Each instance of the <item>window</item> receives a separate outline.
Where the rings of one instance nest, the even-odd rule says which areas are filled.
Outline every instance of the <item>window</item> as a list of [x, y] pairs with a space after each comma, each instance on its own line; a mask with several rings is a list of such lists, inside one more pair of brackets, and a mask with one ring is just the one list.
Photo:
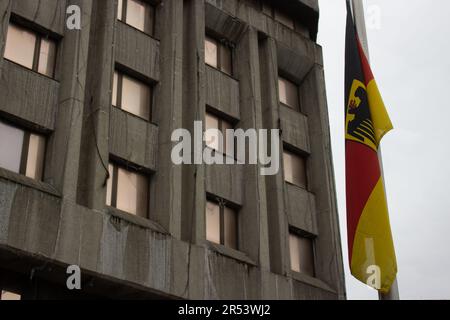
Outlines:
[[7, 291], [1, 291], [0, 294], [0, 300], [7, 301], [16, 301], [21, 300], [21, 295]]
[[146, 84], [117, 71], [114, 74], [112, 98], [112, 105], [133, 114], [146, 120], [150, 120], [151, 114], [150, 109], [151, 111], [152, 92], [151, 88]]
[[19, 173], [36, 180], [42, 180], [43, 176], [43, 172], [45, 151], [45, 137], [16, 128], [0, 121], [0, 150], [7, 150], [7, 152], [0, 152], [0, 167], [14, 172]]
[[118, 20], [122, 21], [131, 26], [137, 29], [150, 35], [154, 34], [155, 9], [153, 6], [146, 2], [138, 0], [118, 0]]
[[218, 130], [222, 133], [223, 141], [220, 138], [218, 134], [210, 134], [206, 135], [206, 145], [210, 148], [229, 156], [234, 157], [234, 143], [228, 141], [226, 135], [226, 130], [230, 130], [233, 129], [233, 125], [230, 123], [210, 113], [206, 113], [206, 119], [205, 130], [214, 129]]
[[295, 24], [294, 19], [284, 12], [278, 11], [280, 10], [275, 10], [274, 15], [274, 19], [282, 24], [287, 27], [294, 30], [295, 26]]
[[262, 12], [267, 15], [271, 17], [285, 26], [291, 29], [295, 29], [295, 23], [293, 18], [288, 14], [277, 9], [272, 5], [268, 3], [263, 0], [262, 3]]
[[285, 181], [303, 188], [307, 187], [306, 163], [305, 157], [300, 156], [289, 151], [284, 151], [283, 154], [284, 171]]
[[128, 213], [146, 218], [148, 217], [149, 197], [149, 180], [147, 176], [126, 169], [110, 163], [109, 166], [110, 177], [107, 183], [107, 195], [106, 204]]
[[293, 232], [290, 232], [289, 239], [290, 253], [291, 271], [302, 273], [313, 277], [315, 276], [313, 240], [311, 238], [303, 237]]
[[287, 106], [293, 109], [299, 111], [300, 109], [299, 100], [299, 90], [298, 86], [294, 83], [284, 78], [280, 77], [279, 78], [279, 99], [282, 104]]
[[206, 237], [208, 241], [226, 246], [233, 249], [238, 249], [238, 228], [237, 213], [232, 209], [222, 204], [222, 205], [211, 201], [207, 201], [206, 208]]
[[18, 64], [52, 78], [54, 76], [54, 72], [56, 60], [56, 43], [33, 32], [25, 29], [13, 24], [9, 24], [5, 49], [4, 57], [9, 60]]
[[205, 60], [206, 64], [223, 72], [229, 75], [233, 74], [232, 73], [232, 53], [231, 49], [227, 46], [210, 37], [206, 36], [205, 41]]

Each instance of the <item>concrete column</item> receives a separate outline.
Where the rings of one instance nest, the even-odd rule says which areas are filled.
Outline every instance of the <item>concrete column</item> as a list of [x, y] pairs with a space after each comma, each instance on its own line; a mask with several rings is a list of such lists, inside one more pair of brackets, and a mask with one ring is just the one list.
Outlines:
[[65, 199], [75, 202], [76, 200], [81, 139], [82, 119], [86, 85], [86, 80], [88, 69], [88, 60], [92, 5], [92, 0], [70, 0], [67, 5], [75, 5], [80, 6], [82, 14], [81, 18], [82, 26], [81, 30], [66, 30], [62, 41], [59, 46], [62, 50], [59, 63], [60, 84], [59, 101], [56, 115], [55, 130], [49, 142], [49, 158], [46, 163], [48, 170], [45, 178], [57, 188]]
[[0, 18], [1, 16], [0, 25], [0, 56], [1, 54], [0, 63], [0, 76], [1, 78], [3, 67], [3, 59], [6, 40], [8, 26], [10, 18], [12, 1], [10, 0], [0, 0]]
[[[194, 121], [204, 121], [205, 117], [206, 104], [205, 83], [205, 69], [204, 48], [205, 30], [204, 1], [192, 0], [184, 0], [183, 37], [183, 128], [188, 129], [194, 139]], [[182, 220], [182, 239], [186, 241], [191, 241], [198, 244], [203, 242], [206, 237], [205, 220], [206, 184], [205, 186], [205, 165], [192, 164], [183, 166], [182, 193], [182, 201], [183, 207]], [[191, 157], [194, 161], [194, 147], [193, 145]], [[202, 144], [202, 151], [205, 145]]]
[[158, 170], [155, 174], [152, 194], [159, 194], [152, 202], [151, 218], [160, 224], [176, 238], [181, 240], [181, 214], [186, 214], [186, 210], [182, 210], [181, 196], [182, 192], [182, 167], [174, 165], [171, 159], [172, 148], [176, 143], [171, 142], [171, 136], [174, 129], [182, 128], [183, 100], [182, 102], [183, 70], [182, 60], [183, 56], [183, 1], [175, 0], [165, 0], [163, 6], [159, 6], [158, 16], [160, 35], [160, 82], [155, 89], [155, 96], [154, 120], [158, 123], [159, 131]]
[[[266, 177], [267, 207], [268, 217], [271, 271], [280, 274], [287, 274], [290, 270], [289, 262], [288, 239], [288, 221], [285, 213], [284, 198], [284, 181], [282, 167], [282, 148], [280, 148], [280, 172], [276, 175]], [[279, 128], [280, 124], [278, 85], [278, 75], [277, 48], [275, 40], [271, 38], [260, 39], [260, 53], [259, 53], [261, 69], [262, 115], [263, 113], [264, 128], [273, 129]]]
[[337, 206], [331, 145], [327, 103], [323, 65], [316, 64], [305, 79], [300, 89], [302, 106], [308, 117], [309, 134], [311, 145], [311, 154], [309, 164], [310, 175], [311, 179], [310, 184], [311, 192], [315, 193], [318, 230], [320, 234], [315, 241], [316, 255], [316, 274], [318, 278], [331, 285], [337, 292], [340, 298], [345, 298], [345, 286]]
[[[260, 173], [261, 165], [256, 165], [246, 164], [244, 167], [244, 184], [243, 188], [244, 194], [244, 204], [240, 214], [240, 234], [244, 239], [240, 242], [242, 251], [246, 252], [253, 260], [258, 262], [263, 269], [270, 270], [269, 243], [267, 213], [266, 191], [265, 178]], [[238, 45], [236, 51], [236, 71], [239, 79], [240, 101], [240, 114], [241, 120], [238, 126], [244, 130], [251, 129], [259, 129], [264, 128], [262, 116], [261, 93], [261, 81], [259, 67], [258, 31], [250, 27]]]
[[88, 208], [100, 210], [104, 209], [106, 196], [106, 183], [108, 175], [109, 145], [109, 117], [111, 106], [111, 95], [114, 66], [114, 38], [116, 18], [116, 1], [94, 1], [92, 16], [91, 35], [89, 43], [88, 72], [83, 118], [82, 147], [80, 157], [80, 167], [78, 197], [78, 202]]

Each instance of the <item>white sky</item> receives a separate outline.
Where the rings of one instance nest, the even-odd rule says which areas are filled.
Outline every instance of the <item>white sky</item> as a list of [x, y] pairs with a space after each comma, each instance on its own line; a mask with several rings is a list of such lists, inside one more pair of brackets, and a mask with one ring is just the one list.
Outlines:
[[[450, 125], [450, 103], [446, 94], [450, 92], [450, 0], [365, 0], [366, 20], [374, 17], [373, 12], [380, 11], [379, 29], [375, 26], [367, 30], [372, 69], [395, 128], [382, 141], [384, 169], [389, 208], [399, 270], [398, 278], [401, 299], [450, 299], [450, 193], [447, 185], [450, 180], [450, 145], [446, 132]], [[323, 46], [327, 90], [342, 239], [346, 277], [347, 294], [349, 299], [378, 299], [377, 293], [361, 284], [349, 275], [346, 232], [343, 105], [344, 95], [345, 0], [319, 0], [320, 14], [319, 44]]]

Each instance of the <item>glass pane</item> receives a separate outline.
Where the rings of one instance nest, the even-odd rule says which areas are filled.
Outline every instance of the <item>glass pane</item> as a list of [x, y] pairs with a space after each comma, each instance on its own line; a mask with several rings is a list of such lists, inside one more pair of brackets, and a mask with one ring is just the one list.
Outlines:
[[117, 16], [118, 21], [119, 20], [122, 20], [123, 6], [123, 0], [118, 0]]
[[206, 205], [206, 238], [207, 240], [215, 243], [220, 244], [220, 208], [218, 204], [208, 201]]
[[42, 180], [43, 176], [44, 161], [45, 151], [45, 137], [39, 135], [31, 134], [30, 133], [28, 152], [26, 171], [25, 175], [30, 178], [38, 180]]
[[303, 157], [295, 155], [291, 155], [292, 167], [292, 177], [293, 183], [301, 187], [306, 187], [306, 173], [305, 160]]
[[127, 76], [123, 75], [122, 82], [122, 101], [121, 108], [131, 113], [148, 120], [150, 113], [150, 88], [146, 85]]
[[[219, 150], [220, 142], [219, 136], [216, 131], [216, 133], [210, 134], [209, 132], [205, 132], [205, 142], [207, 147], [217, 150]], [[206, 121], [205, 126], [205, 131], [211, 129], [215, 129], [219, 130], [219, 119], [215, 116], [211, 114], [207, 113], [205, 117]]]
[[145, 31], [146, 15], [147, 15], [146, 8], [146, 4], [140, 1], [136, 0], [128, 0], [127, 5], [126, 23], [134, 27], [135, 28], [144, 32]]
[[107, 206], [111, 206], [112, 204], [112, 191], [114, 175], [114, 166], [111, 164], [109, 164], [108, 168], [109, 174], [109, 178], [107, 181], [107, 187], [106, 204]]
[[292, 163], [292, 158], [291, 160], [292, 155], [289, 153], [285, 151], [283, 154], [284, 173], [285, 181], [291, 183], [293, 183]]
[[118, 83], [118, 78], [119, 76], [116, 70], [114, 73], [113, 80], [112, 97], [112, 105], [117, 107]]
[[41, 45], [39, 59], [38, 72], [42, 74], [46, 75], [53, 78], [55, 65], [56, 55], [56, 46], [55, 42], [45, 39], [41, 39]]
[[302, 187], [306, 188], [306, 164], [305, 159], [301, 156], [292, 153], [285, 150], [283, 155], [284, 159], [284, 167], [285, 181], [296, 185]]
[[313, 240], [308, 238], [303, 237], [299, 237], [299, 241], [300, 263], [300, 272], [301, 272], [308, 275], [313, 277], [315, 273], [314, 268], [314, 259], [313, 244]]
[[222, 152], [231, 157], [234, 157], [234, 145], [232, 142], [234, 141], [231, 141], [229, 142], [226, 137], [226, 131], [229, 130], [233, 129], [233, 125], [231, 123], [224, 121], [222, 121], [222, 128], [221, 130], [224, 138], [225, 144], [225, 145]]
[[237, 213], [233, 210], [229, 208], [225, 207], [224, 212], [224, 233], [225, 246], [235, 249], [238, 249], [238, 243], [237, 245], [238, 237], [238, 227], [237, 229], [238, 224], [237, 217]]
[[219, 67], [218, 66], [218, 49], [216, 41], [206, 36], [205, 41], [205, 63], [215, 68]]
[[33, 68], [34, 52], [36, 40], [36, 36], [31, 32], [10, 24], [8, 28], [7, 37], [4, 56], [5, 58], [31, 69]]
[[277, 10], [275, 10], [275, 19], [279, 22], [288, 27], [292, 29], [294, 29], [294, 20], [289, 15], [284, 13]]
[[232, 50], [229, 48], [223, 45], [220, 45], [221, 54], [220, 55], [220, 60], [221, 58], [220, 65], [221, 71], [222, 71], [230, 75], [232, 74]]
[[118, 171], [117, 202], [117, 208], [126, 212], [144, 217], [147, 217], [148, 199], [148, 180], [145, 176], [134, 173], [121, 168], [119, 168]]
[[[18, 173], [20, 173], [21, 158], [23, 146], [24, 135], [24, 131], [8, 125], [0, 121], [0, 150], [3, 150], [0, 153], [0, 167]], [[7, 152], [3, 151], [7, 150]]]
[[280, 102], [296, 110], [300, 109], [299, 108], [299, 100], [298, 89], [297, 85], [285, 79], [280, 77], [279, 80], [279, 96]]
[[155, 8], [154, 7], [150, 5], [146, 5], [146, 17], [145, 28], [145, 32], [150, 35], [153, 35], [154, 33]]
[[291, 270], [296, 271], [294, 272], [299, 272], [301, 271], [300, 266], [300, 240], [298, 236], [291, 233], [289, 236], [290, 257], [291, 266]]
[[7, 301], [16, 301], [21, 300], [21, 295], [6, 291], [2, 291], [1, 293], [0, 300]]

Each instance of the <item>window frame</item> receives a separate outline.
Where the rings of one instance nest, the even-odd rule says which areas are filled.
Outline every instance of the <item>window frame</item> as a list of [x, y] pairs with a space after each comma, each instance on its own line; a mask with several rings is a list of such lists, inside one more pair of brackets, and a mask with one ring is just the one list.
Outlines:
[[[308, 191], [309, 189], [308, 168], [308, 157], [310, 156], [305, 153], [294, 151], [290, 148], [284, 145], [283, 150], [283, 174], [285, 183], [296, 186], [296, 187], [304, 189]], [[299, 158], [304, 162], [304, 176], [305, 178], [304, 185], [300, 185], [294, 182], [288, 181], [286, 177], [285, 156], [285, 154]], [[292, 168], [292, 164], [291, 162], [291, 166]]]
[[[15, 20], [10, 20], [8, 24], [8, 30], [11, 25], [20, 30], [23, 30], [32, 33], [35, 37], [33, 56], [32, 67], [30, 68], [5, 56], [5, 52], [4, 51], [3, 58], [10, 62], [37, 73], [41, 75], [51, 79], [55, 79], [56, 73], [58, 56], [59, 50], [58, 41], [54, 38], [47, 34], [40, 32], [36, 31], [34, 28], [30, 28], [23, 25], [14, 21]], [[47, 40], [54, 45], [54, 52], [53, 67], [50, 76], [45, 73], [39, 72], [40, 58], [41, 51], [42, 45], [43, 40]], [[6, 33], [5, 46], [5, 51], [8, 39], [7, 35], [8, 31], [7, 29]]]
[[[236, 206], [232, 205], [227, 201], [221, 198], [212, 196], [213, 195], [207, 195], [206, 203], [205, 208], [205, 219], [206, 221], [206, 211], [208, 203], [214, 204], [215, 206], [219, 207], [219, 235], [220, 243], [217, 243], [208, 239], [207, 234], [207, 223], [205, 220], [205, 226], [206, 228], [205, 237], [207, 241], [215, 244], [220, 245], [233, 250], [239, 251], [240, 244], [239, 229], [239, 211]], [[236, 232], [235, 236], [236, 248], [226, 245], [227, 241], [225, 238], [226, 231], [225, 230], [225, 210], [226, 208], [230, 210], [234, 214], [235, 218], [235, 228]]]
[[[111, 200], [109, 205], [108, 202], [108, 194], [106, 194], [106, 198], [105, 205], [130, 215], [140, 217], [145, 219], [149, 219], [150, 215], [150, 196], [151, 178], [149, 174], [141, 172], [137, 169], [128, 165], [124, 165], [117, 161], [111, 159], [107, 165], [112, 167], [113, 172], [109, 172], [109, 168], [108, 168], [109, 178], [110, 180], [112, 177], [111, 186]], [[146, 204], [146, 211], [144, 215], [142, 215], [138, 212], [134, 213], [123, 210], [117, 207], [118, 192], [118, 188], [119, 178], [118, 180], [119, 172], [119, 168], [127, 172], [129, 172], [145, 178], [147, 183]]]
[[[116, 68], [113, 73], [113, 85], [111, 101], [111, 105], [131, 115], [139, 118], [143, 120], [148, 122], [152, 122], [153, 115], [154, 97], [154, 86], [121, 70]], [[150, 96], [148, 109], [148, 117], [144, 117], [140, 115], [131, 112], [123, 108], [122, 104], [123, 102], [123, 77], [125, 76], [145, 86], [149, 89]], [[114, 98], [113, 96], [114, 92], [114, 77], [117, 72], [117, 82], [116, 95], [115, 99], [116, 101], [116, 105], [113, 104]]]
[[[15, 172], [16, 173], [25, 177], [38, 181], [43, 181], [46, 172], [45, 169], [45, 162], [46, 164], [48, 145], [47, 136], [39, 133], [36, 133], [16, 125], [3, 119], [0, 119], [0, 123], [18, 130], [22, 131], [23, 135], [23, 139], [21, 149], [19, 168], [18, 172]], [[33, 135], [43, 138], [44, 142], [44, 147], [42, 151], [43, 152], [42, 163], [40, 163], [40, 167], [41, 173], [40, 177], [36, 178], [31, 177], [27, 175], [28, 162], [29, 158], [30, 144], [30, 137]], [[14, 172], [8, 169], [1, 167], [2, 169]]]
[[[273, 4], [274, 3], [268, 3], [268, 1], [261, 0], [261, 11], [264, 15], [268, 16], [274, 20], [287, 28], [291, 30], [296, 31], [296, 19], [283, 12], [283, 11], [276, 8]], [[292, 23], [292, 26], [285, 23], [278, 18], [277, 15], [280, 16], [285, 16], [285, 17], [290, 19]]]
[[[146, 20], [150, 19], [152, 21], [144, 21], [144, 31], [128, 23], [127, 19], [128, 7], [128, 0], [117, 0], [117, 20], [122, 22], [128, 26], [145, 34], [151, 37], [154, 37], [156, 25], [156, 6], [148, 1], [142, 0], [134, 0], [134, 1], [143, 3], [146, 8]], [[122, 11], [119, 19], [119, 2], [122, 1]], [[149, 10], [151, 11], [149, 14]]]
[[[234, 130], [236, 126], [233, 122], [227, 120], [213, 112], [210, 111], [208, 106], [205, 113], [205, 130], [211, 129], [215, 129], [220, 131], [222, 135], [223, 141], [222, 150], [220, 150], [220, 140], [219, 143], [219, 149], [216, 149], [210, 146], [205, 142], [206, 147], [211, 149], [221, 154], [225, 157], [230, 157], [237, 161], [237, 152], [236, 139], [237, 138], [233, 137], [234, 142], [233, 145], [233, 151], [232, 149], [233, 154], [228, 154], [228, 141], [226, 135], [226, 130], [231, 128]], [[206, 128], [206, 119], [207, 115], [214, 118], [218, 120], [218, 128]], [[226, 127], [224, 124], [230, 125], [230, 128]], [[224, 130], [225, 127], [225, 132]]]
[[[300, 87], [296, 82], [292, 81], [287, 77], [285, 77], [282, 72], [281, 74], [279, 71], [278, 78], [278, 99], [280, 104], [288, 108], [297, 112], [302, 113], [300, 89]], [[297, 101], [297, 105], [296, 106], [292, 106], [288, 104], [281, 101], [281, 97], [280, 93], [281, 89], [280, 82], [283, 81], [291, 84], [296, 90]], [[288, 97], [289, 96], [286, 91], [286, 97]]]
[[[317, 277], [316, 258], [317, 258], [316, 251], [316, 236], [313, 235], [290, 226], [288, 231], [289, 241], [289, 250], [290, 266], [291, 272], [300, 274], [315, 278]], [[298, 262], [300, 271], [294, 270], [292, 267], [292, 259], [290, 237], [292, 236], [301, 239], [308, 240], [310, 244], [310, 250], [311, 252], [307, 255], [311, 254], [311, 260], [312, 266], [311, 264], [312, 273], [307, 273], [309, 272], [302, 271], [302, 264], [301, 251], [298, 252], [299, 260]]]
[[[205, 37], [204, 44], [206, 50], [206, 47], [206, 41], [213, 42], [216, 46], [217, 55], [216, 57], [217, 63], [217, 67], [214, 66], [206, 62], [206, 51], [205, 49], [205, 64], [212, 68], [221, 72], [228, 76], [233, 78], [234, 76], [234, 52], [233, 48], [222, 41], [218, 40], [217, 38], [213, 36], [206, 32]], [[230, 55], [230, 72], [227, 72], [225, 68], [223, 66], [223, 61], [222, 57], [223, 53], [223, 50], [228, 50]]]

